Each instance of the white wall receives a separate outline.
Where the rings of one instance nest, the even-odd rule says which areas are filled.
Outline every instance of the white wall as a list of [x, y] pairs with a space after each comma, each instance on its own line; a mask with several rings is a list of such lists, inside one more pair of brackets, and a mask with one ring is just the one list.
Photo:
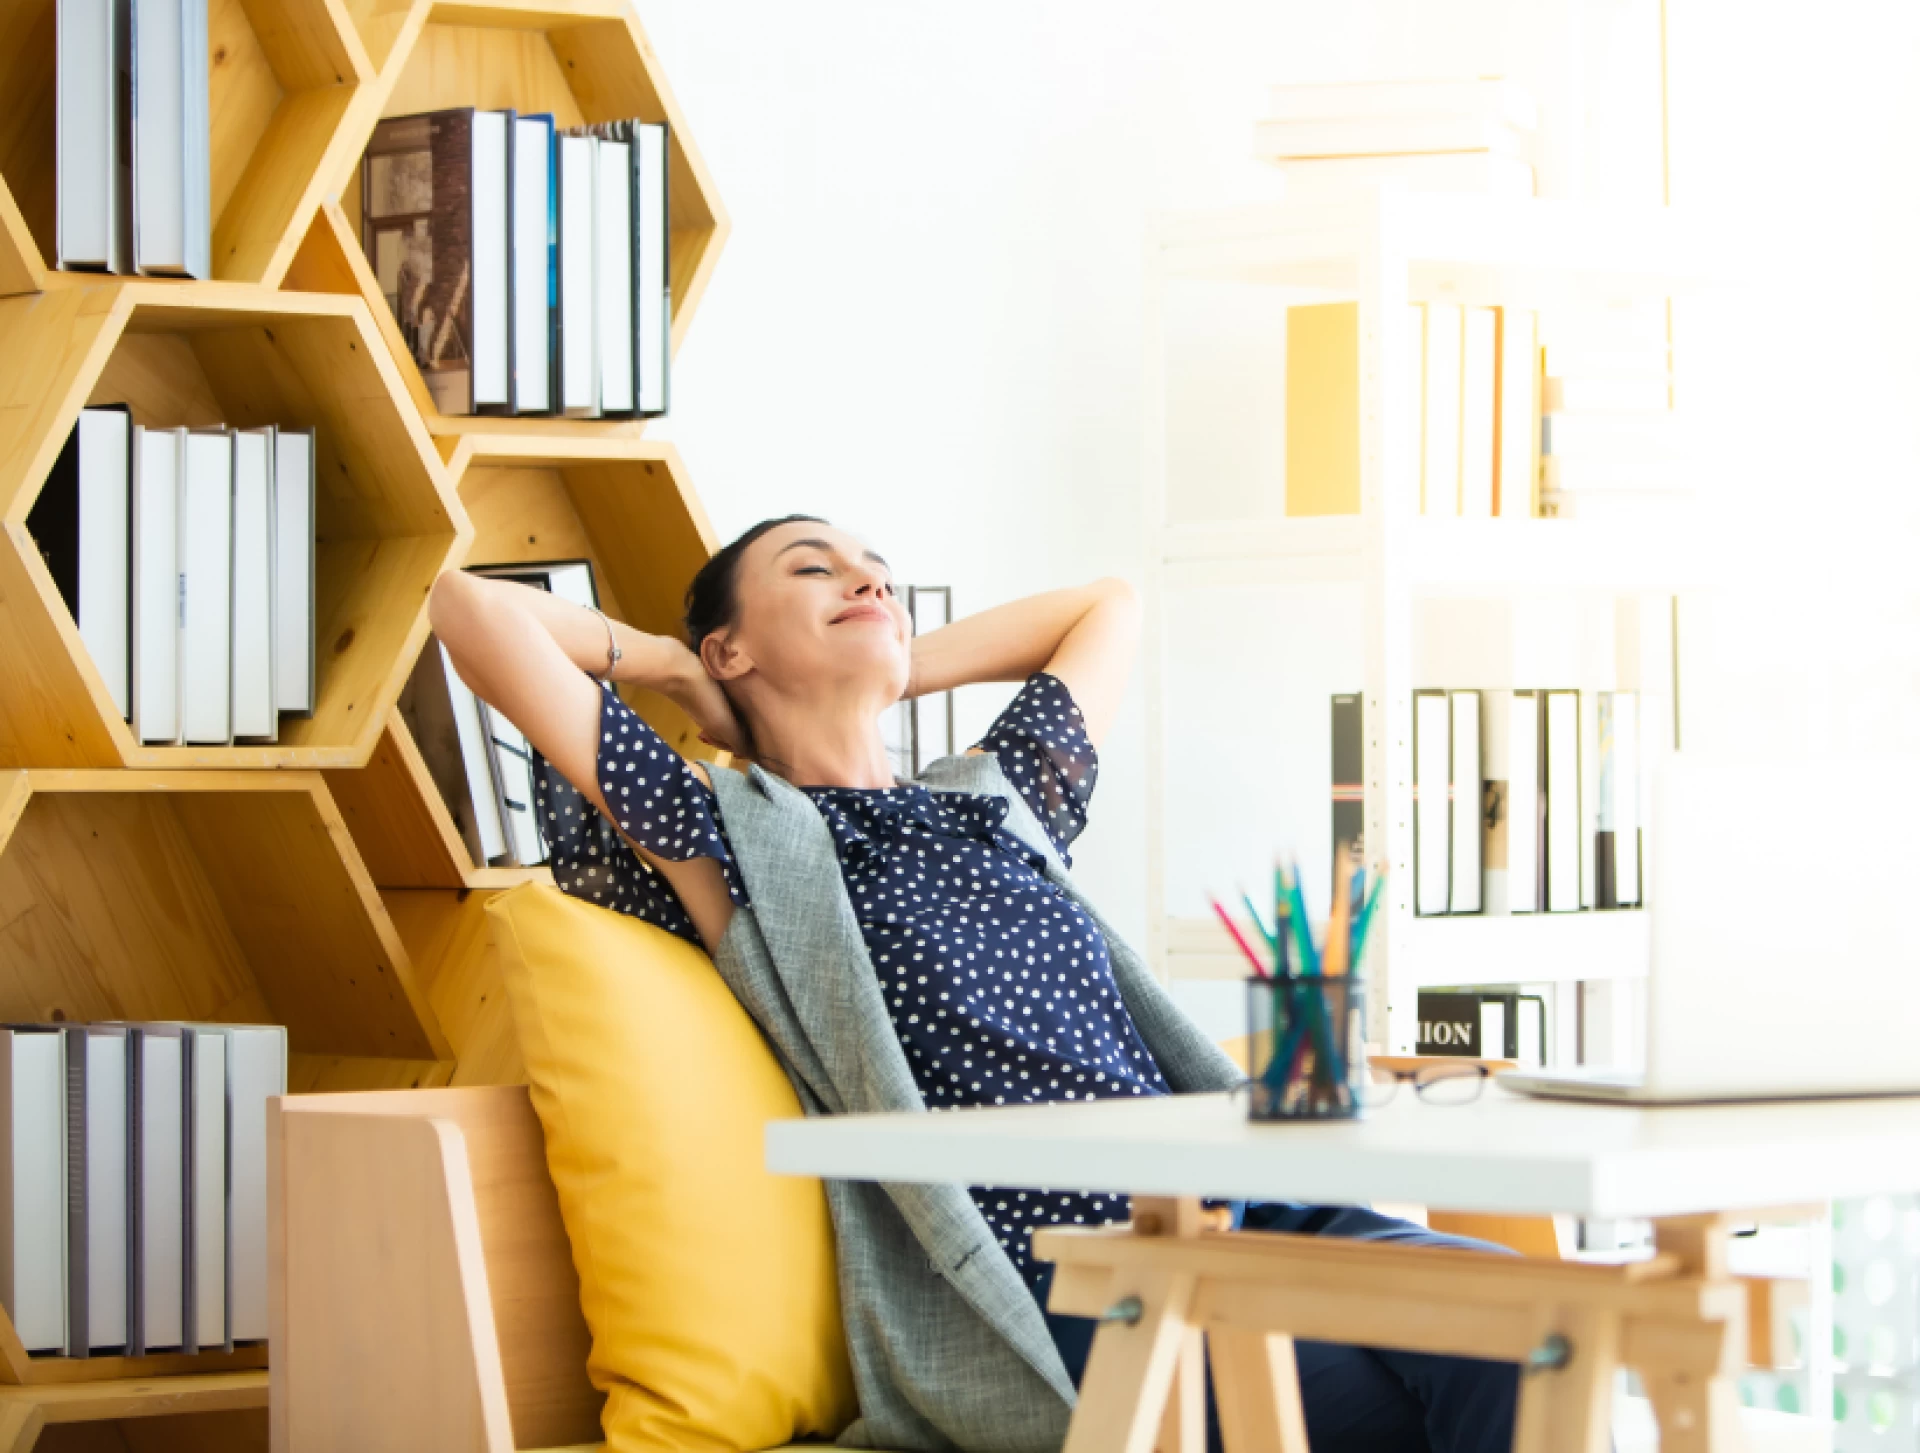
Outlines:
[[[1269, 82], [1499, 73], [1528, 77], [1548, 109], [1546, 189], [1642, 194], [1656, 188], [1656, 0], [979, 0], [965, 7], [885, 0], [637, 0], [736, 227], [679, 361], [669, 435], [679, 443], [722, 537], [794, 508], [822, 513], [870, 538], [906, 580], [954, 583], [961, 612], [1104, 573], [1140, 576], [1140, 239], [1146, 210], [1277, 197], [1279, 180], [1249, 154]], [[1726, 300], [1682, 315], [1681, 376], [1723, 450], [1728, 508], [1857, 509], [1879, 519], [1920, 499], [1920, 284], [1914, 142], [1920, 138], [1920, 20], [1905, 2], [1850, 0], [1820, 8], [1674, 0], [1675, 195], [1721, 217], [1752, 282]], [[1841, 741], [1899, 728], [1920, 742], [1914, 631], [1856, 638], [1834, 665], [1804, 606], [1834, 604], [1801, 550], [1786, 564], [1777, 537], [1750, 544], [1782, 617], [1798, 625], [1791, 667], [1814, 685], [1887, 698], [1865, 716], [1815, 706], [1795, 717], [1794, 740]], [[1106, 748], [1092, 827], [1077, 856], [1082, 879], [1130, 938], [1143, 934], [1144, 736], [1138, 680]], [[1735, 610], [1722, 611], [1727, 651], [1779, 679], [1779, 652]], [[1743, 677], [1716, 705], [1705, 687], [1694, 700], [1704, 732], [1737, 733]], [[961, 693], [959, 727], [971, 742], [1011, 692], [982, 686]], [[1870, 533], [1895, 559], [1912, 542], [1911, 519]], [[1266, 668], [1217, 640], [1206, 653], [1228, 671]], [[1901, 580], [1876, 619], [1915, 624]], [[1326, 824], [1317, 812], [1272, 834], [1318, 841]], [[1582, 36], [1589, 77], [1577, 88], [1568, 36]], [[1846, 561], [1858, 531], [1826, 541], [1825, 562]]]

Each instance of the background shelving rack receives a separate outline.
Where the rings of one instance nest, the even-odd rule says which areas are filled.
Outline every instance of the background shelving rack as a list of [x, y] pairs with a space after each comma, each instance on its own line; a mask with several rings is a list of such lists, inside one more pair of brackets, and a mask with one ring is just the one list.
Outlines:
[[[1364, 617], [1364, 832], [1370, 855], [1390, 863], [1388, 894], [1368, 951], [1370, 1038], [1399, 1053], [1412, 1050], [1419, 987], [1630, 978], [1646, 973], [1648, 940], [1644, 912], [1418, 917], [1413, 913], [1412, 722], [1415, 600], [1425, 592], [1483, 595], [1545, 590], [1677, 591], [1697, 567], [1678, 537], [1603, 520], [1423, 518], [1419, 510], [1419, 423], [1390, 402], [1408, 398], [1420, 363], [1402, 319], [1412, 301], [1541, 309], [1580, 301], [1668, 298], [1706, 280], [1708, 256], [1694, 227], [1673, 210], [1411, 191], [1390, 183], [1312, 205], [1288, 202], [1156, 215], [1149, 224], [1145, 270], [1145, 476], [1148, 771], [1148, 944], [1161, 977], [1244, 977], [1245, 970], [1216, 923], [1199, 916], [1170, 917], [1167, 905], [1167, 606], [1170, 593], [1228, 585], [1342, 582], [1359, 587]], [[1359, 328], [1360, 513], [1349, 516], [1215, 520], [1193, 525], [1169, 520], [1168, 285], [1182, 279], [1243, 282], [1284, 289], [1287, 303], [1356, 302]]]

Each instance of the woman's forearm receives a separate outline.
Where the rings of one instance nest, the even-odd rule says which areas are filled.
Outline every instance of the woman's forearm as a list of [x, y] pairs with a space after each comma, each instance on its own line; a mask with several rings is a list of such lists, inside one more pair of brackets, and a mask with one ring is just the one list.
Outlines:
[[1135, 611], [1133, 588], [1124, 579], [1104, 578], [1086, 585], [1044, 592], [984, 610], [914, 639], [912, 646], [913, 671], [906, 695], [919, 696], [977, 682], [1020, 681], [1046, 666], [1076, 629], [1099, 630], [1103, 613], [1126, 617]]
[[[501, 612], [514, 612], [530, 618], [546, 632], [575, 666], [597, 676], [608, 675], [608, 626], [599, 614], [550, 593], [516, 582], [492, 579], [450, 570], [436, 584], [430, 606], [435, 631], [459, 665], [478, 664], [493, 636], [487, 624]], [[613, 638], [621, 653], [611, 679], [670, 693], [681, 682], [693, 657], [677, 639], [651, 635], [616, 621], [611, 623]]]

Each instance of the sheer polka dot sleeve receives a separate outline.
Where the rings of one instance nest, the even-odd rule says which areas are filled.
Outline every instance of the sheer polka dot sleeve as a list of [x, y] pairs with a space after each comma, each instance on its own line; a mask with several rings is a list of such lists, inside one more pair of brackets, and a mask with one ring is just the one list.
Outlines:
[[702, 855], [720, 861], [733, 902], [745, 907], [749, 899], [727, 843], [711, 788], [617, 694], [603, 683], [597, 779], [620, 832], [551, 765], [536, 758], [537, 807], [557, 885], [569, 893], [643, 919], [699, 944], [697, 932], [666, 878], [621, 840], [621, 833], [661, 857], [678, 862]]
[[1048, 831], [1065, 864], [1072, 866], [1067, 849], [1086, 826], [1086, 809], [1097, 779], [1098, 762], [1095, 750], [1086, 733], [1082, 714], [1065, 684], [1049, 673], [1034, 673], [977, 745], [996, 755], [1007, 778]]

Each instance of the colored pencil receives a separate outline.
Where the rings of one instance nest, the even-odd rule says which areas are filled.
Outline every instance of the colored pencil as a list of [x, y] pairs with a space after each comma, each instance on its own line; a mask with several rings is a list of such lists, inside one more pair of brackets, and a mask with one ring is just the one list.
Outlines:
[[1218, 900], [1209, 895], [1208, 901], [1239, 949], [1254, 969], [1256, 975], [1261, 978], [1271, 978], [1270, 972], [1255, 953], [1230, 916]]
[[1275, 936], [1267, 927], [1249, 894], [1243, 887], [1240, 891], [1240, 896], [1256, 928], [1267, 945], [1270, 951], [1277, 952], [1277, 945]]

